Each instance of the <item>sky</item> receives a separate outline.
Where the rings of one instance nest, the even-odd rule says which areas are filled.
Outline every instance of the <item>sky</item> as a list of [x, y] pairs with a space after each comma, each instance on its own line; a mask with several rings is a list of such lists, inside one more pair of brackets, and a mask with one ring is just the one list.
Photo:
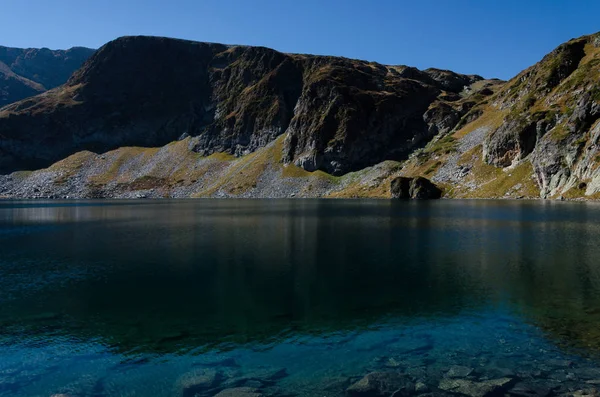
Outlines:
[[12, 47], [43, 47], [61, 49], [77, 46], [97, 48], [111, 40], [123, 35], [153, 35], [229, 44], [261, 45], [285, 52], [343, 56], [394, 65], [401, 64], [423, 68], [434, 67], [465, 73], [508, 79], [539, 60], [559, 44], [575, 37], [600, 31], [600, 0], [302, 0], [51, 0], [0, 0], [2, 16], [0, 27], [0, 45]]

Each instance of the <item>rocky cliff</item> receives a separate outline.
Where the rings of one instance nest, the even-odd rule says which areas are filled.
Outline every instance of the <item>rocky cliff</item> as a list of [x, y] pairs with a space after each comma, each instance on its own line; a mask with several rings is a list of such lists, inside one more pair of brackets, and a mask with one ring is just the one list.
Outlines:
[[65, 83], [74, 71], [80, 68], [85, 61], [95, 51], [89, 48], [75, 47], [67, 50], [33, 49], [26, 49], [12, 48], [0, 46], [0, 107], [25, 98], [36, 95]]
[[104, 45], [65, 84], [47, 92], [0, 109], [0, 173], [0, 195], [11, 197], [177, 197], [202, 196], [281, 197], [297, 196], [390, 197], [390, 181], [399, 176], [428, 178], [442, 188], [446, 197], [593, 197], [600, 188], [600, 179], [596, 175], [597, 141], [600, 137], [599, 122], [600, 35], [591, 35], [564, 43], [538, 63], [507, 82], [435, 69], [421, 70], [342, 58], [281, 53], [262, 47], [230, 46], [154, 37], [124, 37]]
[[0, 171], [4, 173], [20, 170], [44, 167], [80, 150], [102, 152], [124, 146], [162, 146], [183, 136], [191, 136], [190, 149], [205, 155], [220, 152], [241, 156], [255, 151], [286, 133], [282, 159], [287, 163], [294, 163], [309, 171], [320, 170], [339, 175], [388, 160], [403, 160], [416, 148], [423, 146], [441, 129], [445, 129], [467, 111], [471, 104], [458, 95], [464, 87], [483, 79], [439, 70], [422, 71], [402, 66], [394, 67], [340, 58], [283, 54], [266, 48], [229, 46], [153, 37], [125, 37], [109, 43], [100, 49], [63, 85], [42, 95], [9, 105], [0, 111]]

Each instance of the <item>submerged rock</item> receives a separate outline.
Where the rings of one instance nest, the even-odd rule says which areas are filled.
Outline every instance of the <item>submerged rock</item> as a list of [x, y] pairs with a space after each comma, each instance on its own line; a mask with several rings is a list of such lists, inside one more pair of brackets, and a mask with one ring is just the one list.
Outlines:
[[223, 375], [218, 371], [206, 369], [202, 369], [200, 370], [194, 370], [183, 375], [177, 380], [175, 388], [178, 395], [184, 397], [194, 397], [196, 394], [203, 393], [218, 386], [223, 380]]
[[241, 387], [235, 388], [226, 389], [222, 391], [215, 395], [215, 397], [261, 397], [264, 395], [258, 391], [260, 390], [254, 388], [248, 387]]
[[474, 370], [473, 368], [464, 366], [456, 365], [451, 367], [449, 371], [446, 373], [446, 377], [449, 378], [465, 378], [472, 374]]
[[521, 397], [546, 397], [552, 394], [554, 388], [544, 382], [520, 382], [513, 387], [509, 392], [510, 396]]
[[288, 371], [284, 368], [272, 368], [267, 367], [263, 368], [258, 368], [250, 372], [245, 373], [238, 378], [231, 379], [226, 383], [234, 387], [248, 387], [255, 388], [272, 385], [278, 380], [288, 376]]
[[351, 397], [371, 397], [388, 396], [393, 395], [398, 397], [411, 395], [415, 388], [414, 383], [405, 375], [395, 372], [374, 372], [367, 375], [357, 382], [352, 385], [346, 390], [346, 394]]
[[441, 380], [439, 385], [439, 389], [450, 392], [466, 395], [472, 397], [484, 397], [499, 393], [508, 388], [513, 381], [511, 378], [503, 378], [491, 380], [479, 381], [474, 381], [463, 379], [456, 379], [446, 378]]
[[416, 199], [420, 200], [429, 199], [437, 199], [441, 198], [442, 192], [437, 186], [427, 179], [422, 177], [411, 178], [407, 177], [399, 177], [392, 180], [390, 188], [392, 198], [405, 199]]

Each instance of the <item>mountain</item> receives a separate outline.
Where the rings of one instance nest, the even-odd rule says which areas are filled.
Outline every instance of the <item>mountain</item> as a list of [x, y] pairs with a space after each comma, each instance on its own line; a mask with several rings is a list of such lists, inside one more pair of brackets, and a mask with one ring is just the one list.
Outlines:
[[38, 49], [20, 49], [0, 46], [0, 107], [40, 93], [65, 83], [72, 73], [81, 67], [85, 60], [90, 57], [94, 50], [77, 46], [67, 50], [50, 50], [46, 48]]
[[570, 40], [508, 82], [436, 69], [419, 70], [408, 66], [386, 66], [371, 62], [332, 57], [282, 53], [262, 47], [231, 46], [156, 37], [122, 37], [103, 46], [62, 86], [0, 109], [0, 174], [0, 194], [9, 197], [188, 197], [192, 196], [281, 197], [297, 196], [362, 197], [390, 197], [390, 183], [396, 176], [425, 176], [444, 189], [444, 197], [594, 197], [600, 187], [596, 174], [599, 102], [598, 89], [600, 34]]
[[451, 135], [437, 138], [451, 146], [451, 153], [422, 154], [405, 165], [405, 172], [416, 175], [425, 167], [431, 167], [433, 161], [440, 169], [430, 173], [434, 181], [445, 184], [453, 197], [491, 197], [598, 198], [600, 189], [600, 154], [598, 146], [600, 130], [600, 33], [571, 40], [559, 46], [535, 65], [522, 72], [501, 87], [496, 94], [472, 108], [466, 118], [476, 120], [468, 125], [460, 124]]

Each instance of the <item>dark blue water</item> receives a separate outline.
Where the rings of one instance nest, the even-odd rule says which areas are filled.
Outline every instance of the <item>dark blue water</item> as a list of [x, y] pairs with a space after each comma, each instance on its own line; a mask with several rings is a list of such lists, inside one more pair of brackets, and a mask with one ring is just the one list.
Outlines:
[[[441, 201], [429, 203], [378, 201], [295, 200], [200, 200], [192, 201], [45, 202], [29, 201], [0, 201], [0, 396], [48, 396], [61, 393], [73, 396], [172, 396], [211, 395], [236, 386], [250, 386], [258, 396], [344, 396], [346, 388], [371, 371], [398, 372], [433, 393], [456, 365], [473, 369], [465, 378], [473, 382], [509, 377], [512, 386], [526, 384], [547, 385], [556, 394], [591, 388], [600, 375], [600, 205], [589, 203], [482, 201]], [[210, 382], [189, 390], [199, 377], [210, 378]]]

